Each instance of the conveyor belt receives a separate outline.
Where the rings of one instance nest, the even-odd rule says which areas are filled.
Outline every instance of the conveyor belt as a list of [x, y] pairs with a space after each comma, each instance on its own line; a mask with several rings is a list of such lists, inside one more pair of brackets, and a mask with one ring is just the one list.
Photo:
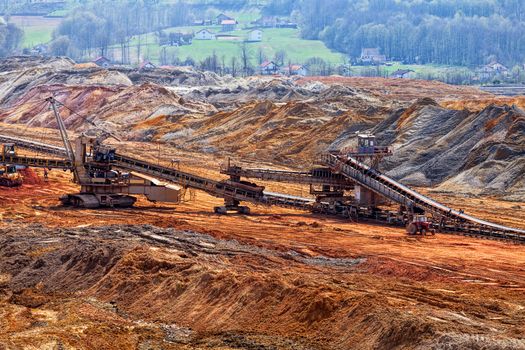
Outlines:
[[236, 176], [244, 178], [261, 179], [259, 180], [282, 182], [298, 184], [319, 185], [327, 185], [336, 186], [344, 188], [352, 188], [353, 183], [343, 176], [332, 172], [327, 168], [318, 168], [307, 172], [267, 169], [242, 168], [237, 166], [232, 166], [221, 169], [221, 173], [231, 176]]
[[[422, 209], [438, 218], [446, 219], [444, 229], [467, 234], [508, 239], [519, 241], [525, 241], [525, 230], [503, 226], [476, 218], [441, 204], [415, 191], [384, 175], [351, 157], [343, 157], [332, 154], [324, 154], [321, 161], [335, 173], [343, 175], [352, 181], [392, 201], [408, 207], [417, 207]], [[135, 171], [185, 186], [201, 190], [217, 197], [260, 204], [307, 209], [312, 209], [314, 200], [267, 192], [262, 193], [223, 182], [208, 179], [200, 176], [153, 164], [123, 155], [116, 154], [116, 166], [126, 170]], [[0, 135], [0, 142], [7, 143], [14, 143], [19, 147], [38, 152], [62, 156], [66, 155], [65, 149], [59, 147], [8, 136]], [[5, 162], [41, 167], [56, 168], [66, 168], [70, 164], [66, 161], [31, 157], [14, 156], [1, 159]]]
[[5, 156], [0, 154], [0, 163], [6, 164], [23, 165], [30, 167], [38, 168], [57, 169], [68, 170], [72, 168], [70, 161], [57, 159], [41, 158], [37, 157], [25, 156]]
[[66, 156], [66, 150], [61, 147], [50, 145], [38, 142], [10, 136], [4, 135], [0, 135], [0, 143], [14, 143], [18, 147], [26, 149], [31, 150], [38, 153], [42, 153], [60, 156]]
[[[119, 168], [130, 171], [134, 171], [178, 184], [187, 187], [204, 191], [216, 197], [260, 204], [295, 208], [309, 210], [313, 201], [307, 198], [295, 197], [274, 193], [264, 193], [254, 190], [250, 190], [245, 187], [214, 180], [178, 170], [154, 164], [127, 156], [116, 154], [114, 165]], [[18, 156], [10, 156], [1, 158], [4, 163], [17, 164], [36, 167], [51, 168], [71, 168], [70, 161]], [[33, 151], [55, 155], [65, 156], [66, 152], [64, 148], [44, 144], [14, 137], [0, 135], [0, 142], [5, 143], [14, 143], [19, 147]]]
[[351, 157], [344, 157], [331, 154], [322, 155], [322, 162], [326, 165], [331, 167], [333, 171], [342, 174], [362, 186], [392, 201], [407, 207], [418, 207], [434, 215], [439, 218], [446, 218], [448, 225], [453, 225], [455, 230], [479, 234], [480, 235], [509, 235], [509, 238], [516, 238], [510, 235], [525, 235], [525, 230], [512, 228], [478, 219], [443, 205], [415, 191], [384, 175]]
[[312, 201], [306, 198], [294, 197], [273, 193], [261, 193], [255, 190], [251, 190], [223, 182], [220, 182], [178, 170], [153, 164], [123, 155], [117, 154], [115, 158], [115, 166], [123, 169], [135, 171], [161, 179], [173, 182], [183, 186], [202, 190], [214, 196], [221, 198], [229, 198], [241, 201], [263, 204], [308, 209]]

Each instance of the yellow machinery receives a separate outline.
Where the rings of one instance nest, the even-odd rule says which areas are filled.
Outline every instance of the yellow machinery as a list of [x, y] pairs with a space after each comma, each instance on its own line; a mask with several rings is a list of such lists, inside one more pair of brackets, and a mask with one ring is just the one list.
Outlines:
[[[18, 171], [15, 165], [3, 164], [0, 167], [0, 186], [7, 187], [16, 187], [22, 185], [23, 181], [23, 177]], [[14, 144], [2, 144], [2, 156], [10, 156], [14, 154]]]

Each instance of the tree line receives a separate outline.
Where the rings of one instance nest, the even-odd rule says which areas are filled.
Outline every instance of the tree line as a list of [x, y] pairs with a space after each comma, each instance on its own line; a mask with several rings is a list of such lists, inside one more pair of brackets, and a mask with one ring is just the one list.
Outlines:
[[5, 57], [12, 54], [17, 50], [21, 43], [23, 38], [24, 32], [17, 26], [13, 23], [7, 21], [0, 17], [0, 57]]
[[389, 58], [407, 63], [430, 63], [471, 66], [486, 63], [491, 60], [498, 60], [509, 65], [524, 61], [525, 51], [525, 2], [521, 0], [422, 0], [418, 1], [406, 0], [302, 0], [298, 1], [286, 0], [271, 0], [264, 11], [268, 14], [282, 14], [283, 10], [299, 18], [302, 37], [308, 39], [319, 39], [325, 42], [328, 47], [347, 54], [352, 57], [359, 57], [363, 48], [379, 48]]

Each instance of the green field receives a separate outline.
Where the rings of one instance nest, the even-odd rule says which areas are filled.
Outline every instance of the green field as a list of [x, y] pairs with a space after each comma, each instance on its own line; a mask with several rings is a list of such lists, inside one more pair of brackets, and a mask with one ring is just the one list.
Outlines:
[[[247, 43], [252, 63], [256, 63], [259, 50], [268, 58], [272, 59], [277, 51], [282, 50], [286, 51], [286, 60], [295, 63], [302, 63], [312, 57], [319, 57], [333, 64], [342, 64], [344, 55], [330, 50], [321, 41], [313, 40], [304, 40], [299, 37], [299, 30], [293, 29], [263, 29], [263, 42]], [[239, 59], [242, 42], [247, 34], [248, 30], [235, 30], [237, 31], [224, 33], [241, 37], [241, 41], [205, 40], [194, 40], [192, 45], [177, 47], [166, 46], [167, 57], [175, 56], [183, 60], [190, 56], [198, 63], [215, 52], [219, 59], [229, 63], [233, 57]], [[150, 33], [134, 38], [131, 42], [131, 58], [135, 63], [139, 60], [137, 50], [139, 39], [141, 43], [141, 57], [155, 62], [159, 61], [161, 48], [155, 34]], [[166, 32], [195, 32], [206, 27], [180, 27], [167, 29]], [[220, 27], [212, 26], [207, 28], [219, 34]], [[115, 47], [114, 54], [118, 58], [119, 48]]]
[[46, 18], [39, 16], [13, 16], [9, 19], [11, 21], [19, 26], [24, 32], [24, 39], [22, 43], [22, 48], [30, 48], [38, 44], [49, 42], [52, 38], [52, 34], [54, 30], [60, 23], [61, 19], [57, 18]]

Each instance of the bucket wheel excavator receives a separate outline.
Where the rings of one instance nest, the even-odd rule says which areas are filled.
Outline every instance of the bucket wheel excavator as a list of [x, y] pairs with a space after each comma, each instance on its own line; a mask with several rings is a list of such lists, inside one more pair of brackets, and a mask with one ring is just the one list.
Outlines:
[[[73, 147], [68, 135], [64, 122], [60, 115], [58, 108], [61, 104], [51, 96], [45, 100], [50, 103], [57, 122], [67, 158], [74, 176], [74, 182], [80, 185], [80, 193], [66, 194], [60, 198], [62, 204], [86, 208], [111, 207], [130, 207], [134, 205], [137, 199], [129, 194], [142, 194], [151, 201], [159, 201], [179, 203], [181, 199], [180, 187], [161, 182], [156, 179], [137, 173], [130, 172], [126, 173], [114, 168], [116, 149], [103, 145], [100, 138], [88, 136], [83, 134], [77, 138]], [[110, 135], [120, 141], [116, 136]]]

